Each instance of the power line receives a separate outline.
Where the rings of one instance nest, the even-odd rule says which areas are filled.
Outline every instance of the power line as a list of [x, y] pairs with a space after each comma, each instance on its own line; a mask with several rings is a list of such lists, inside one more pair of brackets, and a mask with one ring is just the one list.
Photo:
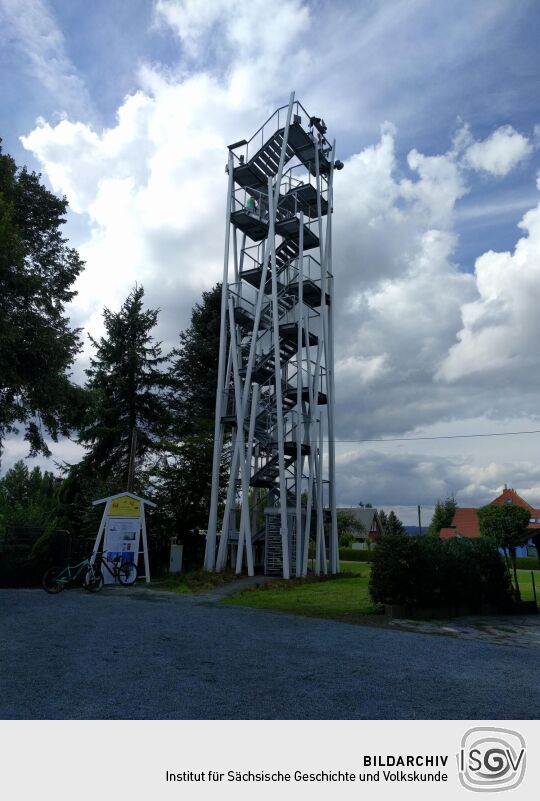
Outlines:
[[[482, 438], [540, 434], [540, 429], [538, 430], [512, 431], [502, 432], [477, 433], [465, 434], [442, 435], [407, 437], [379, 438], [353, 439], [334, 439], [335, 444], [357, 443], [357, 444], [373, 442], [404, 442], [421, 441], [444, 440], [472, 438]], [[206, 429], [192, 429], [188, 435], [199, 434], [212, 434]], [[323, 437], [325, 443], [331, 442], [328, 438]], [[317, 438], [309, 442], [319, 442]]]
[[365, 439], [338, 439], [334, 440], [335, 444], [342, 443], [386, 442], [407, 441], [417, 441], [434, 440], [449, 439], [497, 437], [536, 434], [540, 434], [540, 430], [529, 430], [527, 431], [517, 431], [499, 432], [449, 435], [424, 436], [412, 437], [379, 438]]

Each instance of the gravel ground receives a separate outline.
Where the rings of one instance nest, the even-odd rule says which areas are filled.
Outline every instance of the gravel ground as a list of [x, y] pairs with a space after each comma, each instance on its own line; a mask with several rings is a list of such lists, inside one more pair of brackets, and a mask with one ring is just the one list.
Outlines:
[[479, 616], [454, 618], [446, 622], [441, 620], [424, 621], [400, 619], [391, 620], [390, 626], [420, 633], [449, 636], [463, 639], [503, 644], [516, 648], [526, 647], [540, 649], [540, 614], [522, 615], [506, 616], [501, 615], [485, 617]]
[[39, 590], [0, 590], [0, 719], [105, 719], [228, 719], [251, 718], [274, 719], [529, 719], [540, 715], [540, 690], [534, 679], [538, 664], [538, 648], [513, 647], [396, 630], [351, 625], [221, 605], [213, 599], [140, 591], [106, 590], [95, 596], [76, 589], [52, 597]]

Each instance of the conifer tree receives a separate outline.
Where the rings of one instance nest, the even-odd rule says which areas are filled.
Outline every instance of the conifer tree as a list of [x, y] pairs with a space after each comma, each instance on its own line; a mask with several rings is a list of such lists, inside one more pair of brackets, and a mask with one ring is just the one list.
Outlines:
[[379, 513], [379, 517], [384, 536], [385, 535], [407, 534], [405, 528], [401, 520], [396, 515], [392, 509], [387, 515], [382, 509]]
[[85, 422], [80, 431], [79, 440], [88, 449], [84, 461], [86, 467], [98, 472], [100, 480], [105, 480], [112, 477], [120, 490], [127, 488], [130, 454], [135, 431], [135, 462], [139, 467], [148, 466], [148, 461], [159, 454], [164, 447], [162, 439], [167, 433], [169, 422], [165, 393], [168, 378], [161, 368], [168, 357], [162, 355], [161, 343], [155, 341], [151, 333], [157, 322], [159, 310], [143, 308], [144, 288], [136, 285], [118, 312], [104, 309], [105, 335], [98, 342], [92, 339], [96, 353], [87, 372], [87, 389], [91, 396]]
[[203, 293], [201, 302], [193, 307], [190, 326], [179, 334], [179, 344], [171, 353], [172, 360], [168, 400], [171, 424], [167, 458], [161, 461], [157, 473], [153, 478], [159, 512], [169, 528], [183, 536], [196, 527], [205, 527], [208, 518], [213, 454], [215, 401], [217, 382], [220, 324], [221, 284], [217, 284], [212, 290]]
[[38, 466], [30, 470], [25, 462], [21, 460], [13, 465], [0, 480], [0, 518], [3, 526], [19, 525], [48, 528], [55, 506], [55, 496], [61, 480], [48, 471], [42, 471]]
[[453, 495], [447, 497], [444, 501], [438, 499], [436, 503], [433, 516], [430, 524], [428, 530], [429, 535], [439, 536], [441, 528], [451, 526], [457, 507], [457, 503]]
[[193, 433], [196, 428], [200, 428], [201, 422], [214, 424], [215, 396], [218, 377], [218, 363], [221, 303], [221, 284], [217, 284], [212, 290], [203, 292], [201, 302], [195, 304], [192, 310], [190, 326], [179, 334], [179, 346], [172, 351], [170, 408], [173, 413], [177, 430], [182, 430], [186, 433]]

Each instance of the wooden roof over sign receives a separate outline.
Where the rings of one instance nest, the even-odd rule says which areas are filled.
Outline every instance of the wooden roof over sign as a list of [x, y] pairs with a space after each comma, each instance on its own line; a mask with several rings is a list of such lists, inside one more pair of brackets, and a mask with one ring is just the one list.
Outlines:
[[147, 499], [146, 499], [126, 491], [97, 500], [93, 501], [92, 505], [98, 505], [113, 500], [119, 499], [124, 497], [128, 497], [140, 502], [144, 504], [153, 507], [157, 505]]

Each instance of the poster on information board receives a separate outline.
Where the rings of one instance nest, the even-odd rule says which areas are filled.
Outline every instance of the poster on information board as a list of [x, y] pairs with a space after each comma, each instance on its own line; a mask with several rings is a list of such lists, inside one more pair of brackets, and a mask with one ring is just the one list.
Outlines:
[[[138, 563], [141, 524], [140, 517], [123, 518], [109, 517], [106, 526], [104, 539], [103, 552], [104, 556], [110, 561], [120, 557], [121, 562], [131, 562]], [[114, 578], [109, 571], [103, 570], [104, 583], [114, 583]]]

